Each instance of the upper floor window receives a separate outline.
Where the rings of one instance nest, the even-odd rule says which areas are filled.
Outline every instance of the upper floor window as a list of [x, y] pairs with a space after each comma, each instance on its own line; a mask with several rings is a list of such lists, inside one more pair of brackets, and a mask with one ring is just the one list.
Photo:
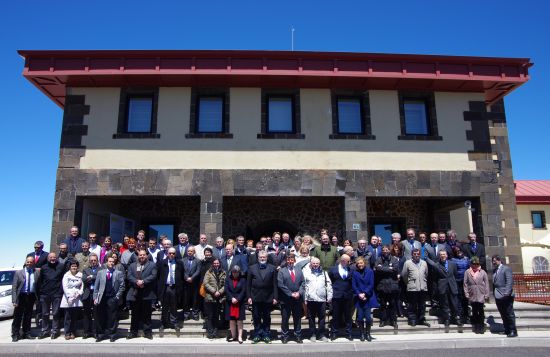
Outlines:
[[534, 229], [546, 229], [545, 213], [544, 211], [531, 211], [532, 224]]
[[443, 140], [438, 134], [438, 129], [434, 94], [432, 92], [428, 93], [408, 92], [399, 92], [399, 98], [401, 130], [401, 134], [397, 139], [404, 140]]
[[294, 133], [293, 97], [287, 96], [270, 96], [268, 99], [268, 124], [267, 133]]
[[113, 134], [113, 138], [160, 138], [160, 134], [157, 134], [157, 119], [158, 97], [158, 88], [121, 88], [119, 107], [119, 116], [117, 129], [117, 133]]
[[185, 135], [188, 138], [232, 138], [233, 136], [229, 131], [229, 115], [230, 97], [228, 88], [193, 88], [191, 94], [191, 101], [190, 124], [189, 133]]
[[360, 98], [354, 98], [352, 97], [348, 98], [342, 97], [337, 99], [338, 134], [362, 134], [363, 130], [361, 110], [361, 102]]
[[130, 97], [128, 100], [127, 127], [126, 132], [131, 133], [150, 133], [151, 131], [152, 118], [153, 108], [153, 96], [148, 96], [146, 97]]
[[277, 139], [302, 139], [306, 136], [301, 134], [300, 113], [300, 98], [299, 89], [288, 90], [270, 89], [262, 89], [261, 128], [261, 133], [256, 136], [262, 139], [268, 138]]
[[332, 132], [329, 136], [330, 139], [375, 139], [375, 135], [371, 135], [370, 108], [369, 93], [367, 91], [339, 90], [332, 90], [331, 96], [332, 112]]

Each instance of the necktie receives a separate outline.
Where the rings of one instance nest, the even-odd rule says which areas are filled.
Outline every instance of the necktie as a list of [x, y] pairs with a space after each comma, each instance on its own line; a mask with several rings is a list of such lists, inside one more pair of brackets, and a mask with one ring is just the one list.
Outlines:
[[31, 289], [31, 275], [30, 277], [31, 272], [28, 268], [27, 270], [27, 274], [26, 291], [28, 293], [30, 293]]
[[344, 269], [342, 274], [342, 278], [345, 280], [347, 278], [348, 274], [346, 269]]
[[290, 270], [290, 275], [292, 282], [295, 282], [295, 274], [293, 270]]
[[110, 280], [111, 278], [111, 273], [109, 269], [107, 272], [107, 279]]
[[192, 259], [189, 259], [189, 269], [191, 269], [193, 261]]
[[35, 264], [37, 264], [39, 259], [39, 255], [35, 255]]
[[473, 243], [472, 246], [472, 250], [475, 255], [477, 248], [476, 246], [476, 243]]
[[174, 265], [172, 262], [170, 265], [170, 285], [174, 285], [175, 280], [174, 277]]
[[229, 259], [228, 257], [227, 263], [228, 269], [231, 267], [232, 257], [230, 257]]

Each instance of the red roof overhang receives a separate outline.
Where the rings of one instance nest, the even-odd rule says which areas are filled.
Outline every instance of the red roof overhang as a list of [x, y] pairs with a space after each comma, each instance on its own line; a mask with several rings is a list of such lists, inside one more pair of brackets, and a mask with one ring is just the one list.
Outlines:
[[550, 180], [516, 180], [514, 181], [516, 200], [516, 204], [550, 204]]
[[272, 88], [283, 87], [406, 90], [421, 90], [484, 93], [487, 104], [491, 104], [529, 80], [528, 69], [532, 64], [527, 58], [501, 58], [425, 55], [280, 51], [210, 50], [53, 50], [35, 51], [19, 50], [19, 54], [25, 58], [24, 76], [62, 108], [64, 106], [66, 87], [176, 86], [204, 86], [261, 87]]

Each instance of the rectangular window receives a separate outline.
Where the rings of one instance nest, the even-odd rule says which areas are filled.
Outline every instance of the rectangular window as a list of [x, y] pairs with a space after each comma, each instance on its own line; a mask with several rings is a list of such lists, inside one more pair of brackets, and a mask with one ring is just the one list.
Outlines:
[[361, 109], [361, 100], [358, 98], [338, 98], [337, 101], [338, 129], [338, 134], [362, 134], [363, 132]]
[[223, 109], [224, 105], [222, 97], [199, 97], [198, 108], [198, 115], [197, 132], [202, 133], [223, 133]]
[[274, 96], [268, 98], [268, 120], [267, 133], [294, 133], [293, 103], [292, 97], [284, 97]]
[[405, 131], [406, 135], [429, 135], [429, 121], [427, 109], [426, 102], [422, 100], [413, 100], [405, 99], [404, 102], [405, 124]]
[[153, 97], [130, 97], [128, 100], [127, 127], [127, 133], [150, 133], [151, 131], [152, 116], [153, 110]]
[[546, 227], [545, 216], [545, 212], [543, 211], [531, 211], [531, 215], [533, 227], [535, 229], [545, 229]]

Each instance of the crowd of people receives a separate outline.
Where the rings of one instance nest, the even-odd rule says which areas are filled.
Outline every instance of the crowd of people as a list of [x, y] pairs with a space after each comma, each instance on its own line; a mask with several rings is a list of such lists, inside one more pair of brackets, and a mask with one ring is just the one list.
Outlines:
[[[281, 311], [281, 341], [286, 344], [291, 338], [302, 344], [302, 318], [307, 319], [311, 342], [334, 340], [343, 332], [346, 339], [353, 340], [352, 326], [358, 327], [360, 341], [372, 341], [373, 309], [377, 311], [380, 327], [389, 326], [398, 329], [397, 317], [406, 316], [409, 326], [431, 326], [426, 318], [426, 302], [431, 305], [448, 333], [450, 325], [471, 324], [475, 333], [485, 333], [484, 306], [490, 295], [485, 249], [474, 233], [468, 234], [468, 242], [459, 242], [454, 231], [426, 234], [409, 227], [403, 240], [400, 233], [392, 233], [392, 243], [385, 246], [377, 235], [356, 241], [343, 240], [323, 229], [317, 237], [309, 235], [290, 237], [288, 233], [276, 232], [255, 242], [238, 235], [235, 240], [217, 237], [211, 247], [206, 234], [201, 234], [197, 245], [191, 244], [186, 233], [179, 233], [177, 246], [165, 236], [147, 238], [141, 229], [135, 237], [125, 236], [122, 243], [114, 243], [108, 235], [99, 244], [97, 235], [91, 231], [85, 239], [80, 236], [78, 227], [74, 226], [55, 252], [45, 252], [43, 242], [37, 241], [32, 252], [27, 255], [23, 268], [15, 274], [12, 297], [15, 309], [12, 327], [12, 340], [33, 339], [31, 324], [33, 314], [41, 330], [38, 339], [60, 337], [62, 315], [64, 337], [68, 340], [75, 339], [77, 323], [82, 318], [83, 338], [93, 338], [97, 341], [117, 339], [119, 312], [128, 309], [131, 317], [128, 339], [136, 338], [141, 328], [144, 338], [153, 339], [151, 319], [153, 309], [160, 309], [161, 323], [159, 334], [163, 337], [165, 329], [174, 329], [178, 337], [185, 320], [204, 318], [208, 339], [218, 338], [218, 328], [229, 329], [227, 340], [243, 343], [243, 323], [247, 308], [251, 310], [254, 329], [251, 333], [251, 343], [271, 343], [271, 315], [274, 308]], [[494, 295], [508, 337], [517, 337], [513, 307], [512, 271], [498, 255], [491, 258]], [[293, 324], [292, 337], [289, 325], [291, 316]], [[327, 330], [327, 316], [331, 319]]]

